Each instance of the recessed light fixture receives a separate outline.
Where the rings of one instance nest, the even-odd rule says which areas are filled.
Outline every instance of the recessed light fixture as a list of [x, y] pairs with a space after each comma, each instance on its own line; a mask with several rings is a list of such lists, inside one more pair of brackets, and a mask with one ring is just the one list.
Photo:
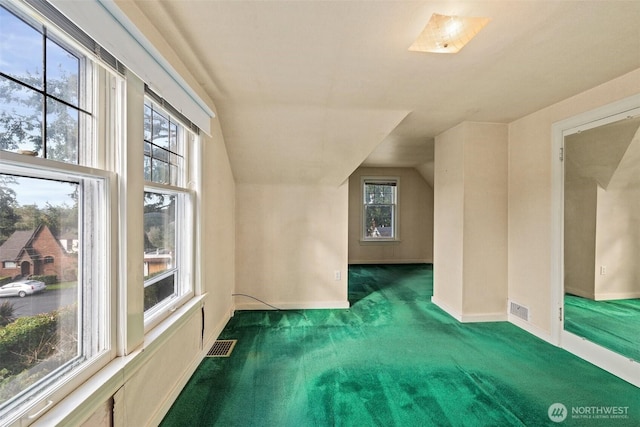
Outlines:
[[410, 51], [438, 53], [456, 53], [460, 50], [489, 22], [489, 18], [479, 17], [464, 17], [433, 14], [422, 32], [416, 40], [409, 48]]

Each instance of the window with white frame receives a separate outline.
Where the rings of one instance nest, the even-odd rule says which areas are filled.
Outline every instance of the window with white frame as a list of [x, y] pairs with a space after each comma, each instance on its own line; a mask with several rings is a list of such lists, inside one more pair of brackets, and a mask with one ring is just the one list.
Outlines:
[[[30, 296], [30, 304], [18, 304], [11, 298], [4, 299], [0, 305], [0, 424], [6, 425], [34, 418], [52, 402], [83, 382], [114, 356], [108, 310], [112, 303], [110, 223], [111, 190], [115, 184], [113, 174], [105, 170], [93, 155], [107, 142], [96, 134], [97, 124], [103, 120], [113, 100], [102, 99], [98, 108], [98, 89], [118, 77], [95, 61], [84, 48], [32, 10], [17, 3], [0, 0], [0, 163], [0, 275], [20, 282], [32, 276], [46, 276], [48, 285], [38, 298]], [[68, 253], [58, 241], [63, 234], [78, 236], [78, 251]]]
[[193, 171], [189, 166], [196, 139], [196, 135], [190, 131], [165, 108], [158, 104], [159, 97], [147, 88], [147, 97], [144, 110], [144, 164], [145, 190], [143, 199], [144, 209], [144, 297], [145, 322], [148, 327], [165, 317], [193, 294], [192, 273], [193, 221], [192, 196], [187, 184]]
[[397, 218], [398, 178], [363, 178], [362, 183], [363, 205], [362, 216], [363, 214], [363, 223], [362, 236], [363, 240], [397, 240], [398, 236]]

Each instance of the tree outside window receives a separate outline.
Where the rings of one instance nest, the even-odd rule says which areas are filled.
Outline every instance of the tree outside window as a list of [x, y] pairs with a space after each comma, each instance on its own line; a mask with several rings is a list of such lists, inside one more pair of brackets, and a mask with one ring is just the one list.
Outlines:
[[397, 238], [397, 227], [396, 223], [397, 219], [397, 193], [398, 183], [397, 179], [365, 179], [363, 183], [363, 234], [364, 240], [392, 240]]

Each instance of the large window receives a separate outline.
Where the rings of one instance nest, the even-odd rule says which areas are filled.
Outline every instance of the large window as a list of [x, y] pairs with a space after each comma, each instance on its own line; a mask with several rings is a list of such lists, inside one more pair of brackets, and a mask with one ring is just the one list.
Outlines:
[[[144, 307], [147, 326], [151, 326], [163, 318], [177, 306], [193, 294], [192, 275], [193, 220], [192, 207], [192, 196], [186, 185], [192, 172], [189, 167], [190, 153], [194, 149], [195, 135], [189, 131], [168, 112], [151, 99], [145, 101], [144, 118], [144, 162], [145, 190], [143, 199], [144, 209]], [[148, 91], [151, 98], [155, 95]]]
[[49, 32], [46, 27], [23, 19], [0, 7], [0, 26], [2, 30], [3, 41], [0, 45], [0, 91], [3, 101], [0, 105], [0, 149], [66, 162], [78, 163], [81, 153], [80, 132], [89, 132], [90, 117], [91, 91], [84, 90], [91, 82], [90, 64], [83, 55]]
[[[16, 4], [1, 2], [0, 7], [0, 174], [0, 366], [0, 424], [25, 423], [82, 382], [113, 356], [108, 310], [111, 303], [109, 224], [113, 175], [101, 168], [94, 155], [105, 141], [95, 135], [96, 125], [105, 114], [108, 101], [103, 99], [101, 108], [96, 108], [98, 85], [116, 78], [92, 60], [88, 53], [46, 23]], [[71, 239], [78, 250], [68, 252], [62, 244]]]
[[363, 240], [397, 240], [397, 200], [398, 178], [365, 178], [363, 181]]

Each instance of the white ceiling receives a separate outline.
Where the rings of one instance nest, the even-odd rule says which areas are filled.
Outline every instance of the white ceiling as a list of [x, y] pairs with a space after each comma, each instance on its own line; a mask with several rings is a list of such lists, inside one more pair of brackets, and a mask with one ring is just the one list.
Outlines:
[[[339, 186], [359, 165], [415, 167], [427, 176], [433, 169], [433, 137], [463, 121], [506, 123], [640, 67], [640, 1], [300, 1], [118, 0], [125, 11], [135, 5], [160, 32], [215, 103], [235, 178], [238, 182], [289, 183], [322, 183]], [[460, 53], [454, 55], [408, 52], [408, 48], [422, 30], [432, 13], [490, 17], [491, 21]]]

